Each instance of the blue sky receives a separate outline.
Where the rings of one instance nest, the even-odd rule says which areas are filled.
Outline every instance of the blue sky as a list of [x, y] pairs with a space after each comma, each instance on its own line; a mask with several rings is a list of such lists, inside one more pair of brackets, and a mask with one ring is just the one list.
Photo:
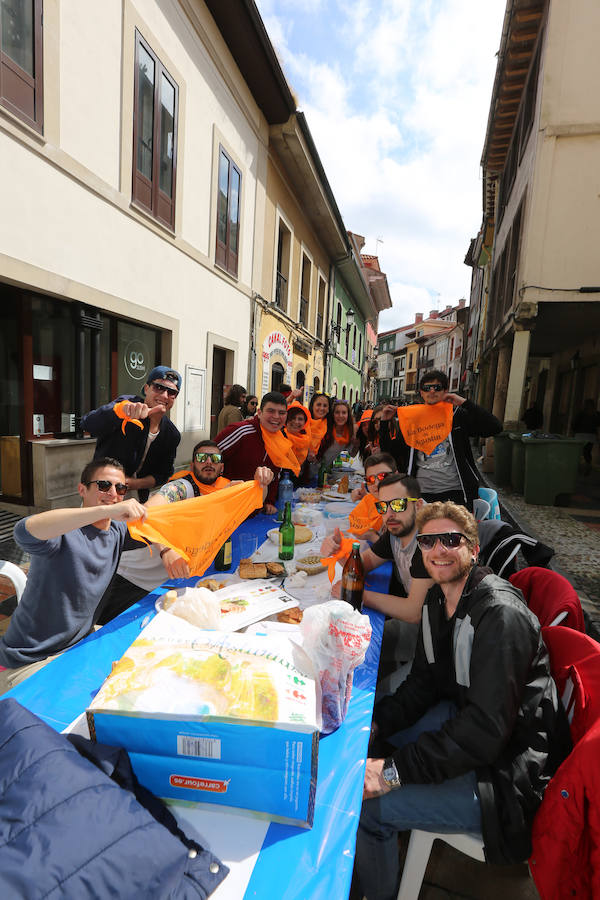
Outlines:
[[365, 236], [367, 253], [378, 253], [382, 269], [387, 273], [394, 307], [380, 316], [380, 331], [413, 321], [414, 314], [456, 303], [461, 296], [468, 299], [471, 271], [462, 263], [470, 242], [480, 228], [482, 212], [481, 159], [506, 0], [350, 0], [257, 0], [258, 6], [289, 83], [307, 120], [347, 228]]

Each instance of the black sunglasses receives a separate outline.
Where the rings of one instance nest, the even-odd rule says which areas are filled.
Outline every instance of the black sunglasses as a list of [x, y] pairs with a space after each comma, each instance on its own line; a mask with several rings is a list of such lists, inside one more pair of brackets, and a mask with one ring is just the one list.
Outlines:
[[445, 532], [447, 533], [428, 534], [416, 534], [416, 541], [421, 549], [432, 550], [438, 541], [447, 549], [454, 549], [458, 548], [463, 538], [469, 545], [472, 542], [463, 534], [459, 532]]
[[195, 460], [200, 463], [203, 463], [210, 459], [214, 463], [220, 463], [222, 460], [222, 455], [219, 453], [213, 453], [197, 452], [195, 455]]
[[418, 498], [398, 498], [388, 501], [375, 501], [375, 508], [380, 515], [384, 515], [389, 508], [396, 513], [405, 511], [409, 502], [416, 502]]
[[156, 382], [151, 382], [151, 386], [155, 392], [160, 393], [167, 393], [168, 396], [174, 398], [178, 396], [179, 391], [176, 389], [168, 387], [166, 385]]
[[105, 493], [109, 492], [110, 488], [114, 486], [116, 493], [121, 496], [126, 495], [128, 488], [127, 484], [121, 483], [114, 483], [108, 480], [102, 479], [96, 479], [98, 480], [93, 480], [86, 483], [88, 487], [93, 483], [97, 484], [99, 491]]
[[442, 385], [438, 383], [433, 384], [426, 384], [421, 386], [421, 390], [428, 392], [434, 391], [437, 392], [442, 392], [444, 389]]
[[373, 485], [377, 482], [380, 482], [390, 474], [393, 474], [390, 472], [383, 472], [378, 474], [365, 476], [365, 483], [369, 485]]

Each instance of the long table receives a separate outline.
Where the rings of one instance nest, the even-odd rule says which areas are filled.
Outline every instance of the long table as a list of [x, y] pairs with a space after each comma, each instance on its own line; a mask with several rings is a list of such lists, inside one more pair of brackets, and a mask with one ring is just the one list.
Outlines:
[[[364, 662], [355, 672], [352, 695], [345, 721], [337, 731], [321, 738], [319, 746], [318, 778], [313, 828], [309, 830], [272, 823], [266, 823], [241, 815], [203, 809], [195, 813], [183, 808], [172, 807], [183, 825], [190, 824], [232, 870], [213, 896], [217, 900], [235, 900], [276, 896], [281, 900], [325, 900], [347, 896], [351, 881], [356, 833], [361, 805], [363, 780], [383, 625], [383, 615], [365, 608], [372, 625], [372, 639]], [[154, 602], [167, 588], [193, 584], [197, 579], [169, 581], [98, 631], [92, 634], [4, 696], [13, 697], [58, 731], [66, 730], [82, 714], [110, 671], [112, 662], [119, 659], [154, 613]], [[258, 515], [243, 524], [236, 532], [255, 534], [261, 542], [274, 524], [273, 517]], [[369, 575], [368, 586], [374, 590], [386, 591], [392, 565], [387, 564]], [[240, 562], [234, 541], [232, 569]]]

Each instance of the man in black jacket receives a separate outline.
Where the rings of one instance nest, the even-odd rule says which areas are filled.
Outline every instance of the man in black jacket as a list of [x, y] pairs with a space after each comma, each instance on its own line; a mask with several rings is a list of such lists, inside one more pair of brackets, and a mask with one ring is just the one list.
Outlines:
[[96, 410], [87, 413], [82, 420], [82, 428], [98, 439], [93, 459], [109, 457], [119, 460], [124, 467], [129, 490], [137, 490], [140, 501], [145, 503], [151, 489], [166, 482], [173, 473], [175, 456], [181, 437], [180, 433], [167, 414], [173, 405], [181, 387], [181, 377], [179, 373], [167, 366], [157, 366], [149, 373], [148, 380], [143, 389], [143, 396], [123, 395]]
[[426, 596], [413, 670], [394, 695], [384, 698], [374, 709], [371, 752], [379, 755], [367, 760], [362, 813], [357, 838], [356, 864], [362, 890], [368, 900], [394, 900], [399, 881], [397, 831], [411, 829], [482, 833], [487, 861], [495, 863], [523, 862], [529, 855], [532, 822], [548, 781], [570, 749], [568, 726], [551, 676], [548, 653], [541, 638], [539, 622], [527, 608], [518, 589], [477, 565], [477, 524], [469, 512], [454, 503], [435, 503], [422, 508], [417, 518], [419, 544], [425, 567], [435, 583]]
[[381, 450], [392, 453], [397, 463], [398, 469], [418, 478], [425, 501], [451, 500], [473, 510], [473, 501], [477, 496], [480, 477], [474, 462], [469, 440], [472, 437], [489, 437], [502, 431], [502, 425], [496, 417], [471, 401], [448, 391], [448, 379], [446, 374], [437, 370], [429, 370], [423, 374], [420, 384], [420, 393], [424, 404], [431, 405], [443, 402], [451, 403], [454, 408], [452, 428], [449, 435], [428, 455], [421, 451], [417, 451], [407, 445], [396, 423], [396, 434], [390, 434], [390, 422], [396, 414], [396, 407], [389, 405], [383, 409], [379, 436]]

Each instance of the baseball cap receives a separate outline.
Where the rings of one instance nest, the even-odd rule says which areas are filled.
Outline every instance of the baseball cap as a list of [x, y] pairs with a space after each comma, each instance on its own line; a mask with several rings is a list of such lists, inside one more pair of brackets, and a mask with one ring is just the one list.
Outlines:
[[181, 390], [181, 375], [175, 370], [167, 366], [161, 365], [153, 368], [148, 375], [146, 383], [149, 384], [157, 379], [162, 379], [172, 381], [177, 385], [177, 389]]

